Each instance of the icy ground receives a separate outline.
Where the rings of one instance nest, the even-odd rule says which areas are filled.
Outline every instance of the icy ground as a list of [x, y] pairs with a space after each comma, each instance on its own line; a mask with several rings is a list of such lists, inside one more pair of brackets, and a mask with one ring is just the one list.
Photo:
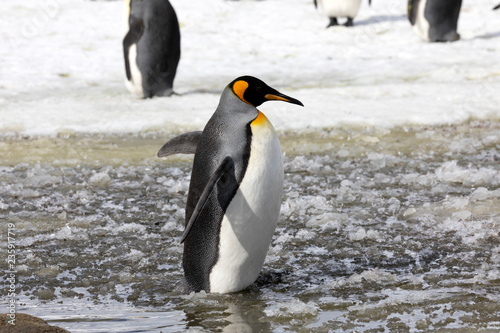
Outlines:
[[279, 130], [340, 126], [392, 126], [406, 124], [435, 124], [463, 122], [471, 117], [482, 119], [498, 119], [500, 112], [499, 78], [500, 72], [499, 52], [500, 41], [499, 11], [492, 11], [493, 0], [464, 1], [459, 23], [462, 41], [446, 44], [425, 44], [413, 32], [406, 17], [406, 2], [398, 0], [379, 0], [370, 7], [364, 0], [354, 29], [324, 29], [328, 19], [307, 0], [230, 1], [214, 0], [171, 1], [180, 20], [182, 39], [182, 54], [174, 89], [181, 95], [169, 99], [137, 100], [126, 91], [124, 84], [125, 75], [121, 43], [123, 32], [122, 1], [100, 2], [68, 0], [24, 1], [4, 0], [0, 14], [0, 56], [3, 64], [0, 70], [0, 103], [2, 118], [0, 133], [4, 135], [56, 135], [62, 133], [142, 133], [154, 131], [175, 132], [202, 128], [214, 110], [223, 87], [238, 75], [251, 74], [303, 102], [306, 108], [292, 107], [283, 103], [268, 103], [261, 107]]
[[[0, 60], [0, 221], [16, 226], [18, 310], [39, 316], [73, 332], [198, 331], [324, 332], [329, 331], [500, 331], [500, 89], [500, 11], [491, 12], [492, 0], [464, 1], [459, 24], [462, 41], [450, 44], [423, 44], [411, 30], [405, 17], [406, 1], [376, 0], [370, 9], [364, 1], [354, 29], [324, 29], [328, 20], [307, 0], [228, 1], [216, 0], [172, 1], [180, 20], [183, 52], [175, 85], [178, 96], [138, 101], [125, 90], [121, 43], [122, 1], [3, 0], [0, 16]], [[304, 108], [282, 103], [266, 103], [261, 108], [276, 126], [285, 154], [285, 194], [279, 224], [260, 280], [247, 291], [230, 295], [184, 295], [177, 289], [182, 273], [180, 265], [182, 248], [179, 244], [190, 172], [190, 157], [155, 158], [156, 151], [171, 136], [188, 130], [201, 129], [215, 108], [222, 88], [234, 77], [251, 73], [306, 104]], [[6, 253], [5, 230], [1, 233], [0, 252]], [[0, 269], [7, 270], [6, 261], [0, 261]]]

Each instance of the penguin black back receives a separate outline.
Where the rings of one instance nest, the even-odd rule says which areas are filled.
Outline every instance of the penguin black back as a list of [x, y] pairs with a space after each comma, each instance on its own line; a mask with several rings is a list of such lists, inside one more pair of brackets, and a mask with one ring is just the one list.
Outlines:
[[449, 42], [459, 40], [460, 36], [457, 32], [458, 21], [462, 0], [408, 0], [408, 18], [415, 31], [423, 40], [431, 42]]
[[[124, 54], [127, 78], [133, 85], [141, 85], [134, 89], [145, 98], [156, 96], [167, 96], [173, 93], [173, 84], [180, 56], [180, 33], [178, 20], [175, 11], [168, 0], [130, 0], [129, 25], [129, 29], [123, 41]], [[135, 45], [135, 56], [130, 52]], [[133, 71], [135, 65], [138, 69]]]

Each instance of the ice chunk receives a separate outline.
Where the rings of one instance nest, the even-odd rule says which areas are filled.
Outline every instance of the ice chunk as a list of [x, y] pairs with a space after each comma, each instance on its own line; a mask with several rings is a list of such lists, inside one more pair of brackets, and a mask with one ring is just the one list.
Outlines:
[[0, 201], [0, 210], [7, 210], [9, 207], [9, 205], [4, 203], [5, 202]]
[[143, 258], [144, 254], [144, 253], [140, 251], [135, 249], [131, 249], [130, 252], [131, 253], [126, 254], [125, 258], [133, 262], [139, 261], [139, 260]]
[[460, 220], [467, 220], [471, 218], [472, 214], [469, 210], [461, 210], [463, 211], [459, 211], [452, 214], [452, 218]]
[[296, 299], [292, 299], [294, 300], [283, 302], [279, 302], [269, 307], [264, 310], [265, 314], [270, 317], [293, 318], [311, 316], [316, 316], [319, 310], [317, 305], [313, 302], [305, 303]]
[[457, 198], [452, 198], [448, 200], [443, 203], [443, 208], [447, 209], [448, 210], [460, 210], [467, 206], [469, 203], [469, 199], [466, 197], [461, 197]]
[[499, 172], [495, 170], [487, 168], [483, 168], [479, 169], [473, 168], [466, 169], [458, 166], [456, 161], [449, 161], [440, 166], [435, 172], [436, 178], [441, 181], [450, 182], [461, 183], [469, 185], [471, 184], [476, 186], [494, 184], [498, 184], [500, 180]]
[[397, 281], [397, 276], [388, 272], [382, 271], [384, 270], [375, 269], [373, 270], [366, 270], [359, 274], [354, 274], [346, 280], [349, 284], [359, 283], [363, 281], [363, 280], [371, 282], [380, 283], [389, 283]]
[[108, 171], [104, 171], [102, 172], [96, 173], [91, 176], [88, 181], [90, 185], [101, 187], [107, 186], [111, 179], [108, 173]]
[[376, 240], [381, 240], [382, 238], [382, 237], [378, 231], [371, 229], [367, 231], [366, 236], [367, 239]]
[[146, 227], [143, 225], [132, 222], [133, 223], [128, 223], [124, 224], [116, 229], [116, 232], [119, 233], [125, 233], [144, 234], [146, 231]]
[[313, 228], [318, 227], [322, 227], [325, 229], [334, 229], [339, 228], [348, 221], [348, 215], [344, 213], [322, 213], [324, 214], [317, 215], [310, 218], [306, 225], [308, 227]]
[[403, 214], [403, 216], [410, 216], [416, 213], [416, 209], [412, 207], [410, 208], [408, 208]]
[[353, 241], [359, 241], [364, 239], [367, 235], [366, 230], [363, 228], [359, 228], [357, 231], [349, 234], [349, 239]]
[[30, 189], [23, 189], [20, 194], [22, 197], [27, 199], [31, 198], [35, 198], [40, 197], [40, 193], [38, 191]]

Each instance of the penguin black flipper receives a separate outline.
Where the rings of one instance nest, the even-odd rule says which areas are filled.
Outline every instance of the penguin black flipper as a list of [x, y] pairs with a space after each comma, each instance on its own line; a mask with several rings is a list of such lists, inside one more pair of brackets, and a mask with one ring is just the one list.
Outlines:
[[157, 154], [158, 157], [164, 157], [169, 156], [175, 154], [195, 154], [198, 143], [202, 133], [202, 131], [193, 131], [175, 137], [170, 140], [161, 147]]
[[197, 202], [190, 219], [188, 223], [186, 224], [185, 229], [181, 237], [181, 243], [183, 243], [191, 230], [198, 217], [200, 213], [203, 209], [208, 199], [216, 187], [216, 185], [220, 182], [222, 186], [226, 187], [225, 184], [233, 184], [237, 183], [235, 175], [235, 167], [234, 162], [232, 158], [227, 155], [219, 166], [214, 172], [211, 176]]
[[131, 15], [129, 19], [130, 26], [129, 30], [125, 36], [123, 40], [123, 46], [125, 62], [127, 80], [128, 78], [129, 82], [132, 78], [130, 67], [129, 58], [129, 53], [130, 47], [138, 41], [141, 37], [144, 31], [144, 27], [143, 20], [139, 18], [135, 18]]
[[496, 5], [493, 9], [494, 10], [496, 10], [500, 8], [500, 4]]
[[418, 0], [409, 0], [408, 2], [407, 15], [411, 25], [414, 25], [416, 22], [417, 13], [418, 9]]

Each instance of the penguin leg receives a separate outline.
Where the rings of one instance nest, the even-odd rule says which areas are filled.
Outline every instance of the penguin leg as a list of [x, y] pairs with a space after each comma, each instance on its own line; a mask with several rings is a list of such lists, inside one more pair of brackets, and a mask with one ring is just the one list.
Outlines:
[[352, 27], [354, 25], [353, 22], [353, 18], [349, 17], [348, 16], [346, 23], [344, 25], [347, 27]]
[[195, 154], [197, 146], [202, 133], [202, 131], [195, 131], [193, 132], [189, 132], [175, 137], [170, 140], [161, 147], [157, 154], [158, 157], [166, 157], [175, 154]]
[[328, 19], [330, 19], [329, 23], [326, 28], [328, 28], [332, 26], [336, 26], [339, 25], [336, 17], [331, 17]]
[[188, 235], [193, 226], [204, 207], [208, 199], [212, 193], [219, 181], [223, 184], [232, 183], [236, 183], [235, 174], [235, 167], [234, 162], [232, 158], [227, 155], [219, 166], [211, 176], [204, 189], [200, 197], [197, 202], [190, 219], [186, 226], [184, 231], [181, 237], [181, 243], [183, 243]]

